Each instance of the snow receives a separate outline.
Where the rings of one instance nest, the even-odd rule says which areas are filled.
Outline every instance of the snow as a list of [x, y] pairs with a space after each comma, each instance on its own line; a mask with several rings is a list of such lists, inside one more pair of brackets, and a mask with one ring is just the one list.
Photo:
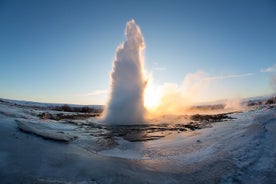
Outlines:
[[[74, 139], [75, 137], [60, 131], [61, 130], [65, 130], [64, 128], [60, 129], [60, 126], [51, 126], [51, 128], [48, 126], [43, 126], [43, 124], [41, 123], [33, 123], [26, 121], [17, 121], [17, 125], [19, 129], [25, 132], [31, 133], [42, 137], [48, 139], [50, 139], [58, 141], [63, 141], [68, 142]], [[56, 128], [53, 128], [54, 127]]]
[[[1, 100], [9, 103], [14, 104], [25, 106], [34, 107], [46, 108], [53, 107], [61, 106], [66, 105], [62, 103], [50, 103], [36, 102], [26, 101], [18, 100], [4, 99], [0, 98], [0, 102]], [[101, 105], [83, 105], [71, 104], [67, 104], [68, 105], [71, 107], [84, 107], [82, 106], [89, 107], [98, 109], [102, 109], [104, 107]]]
[[[137, 142], [130, 142], [120, 137], [109, 138], [105, 137], [108, 130], [97, 128], [98, 119], [68, 121], [42, 120], [37, 115], [43, 111], [33, 108], [25, 108], [5, 103], [0, 103], [0, 183], [132, 183], [262, 183], [276, 183], [276, 108], [263, 106], [240, 113], [230, 114], [234, 119], [213, 124], [213, 127], [192, 131], [167, 134], [161, 139]], [[33, 133], [53, 136], [53, 135], [74, 137], [75, 139], [66, 143], [41, 139], [41, 135], [37, 136], [19, 131], [17, 122], [19, 122]]]

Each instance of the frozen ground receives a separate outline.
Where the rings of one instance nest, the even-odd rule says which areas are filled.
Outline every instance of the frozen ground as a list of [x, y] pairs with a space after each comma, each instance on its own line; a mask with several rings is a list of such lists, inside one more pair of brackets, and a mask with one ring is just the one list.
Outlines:
[[[158, 124], [143, 126], [106, 126], [99, 124], [97, 118], [52, 120], [46, 119], [41, 119], [40, 114], [46, 111], [39, 108], [19, 106], [1, 101], [0, 110], [0, 183], [276, 183], [276, 106], [257, 106], [250, 110], [240, 113], [229, 114], [224, 117], [204, 116], [205, 119], [199, 122], [195, 120], [190, 120], [187, 116], [177, 117], [177, 121], [172, 124]], [[67, 118], [77, 114], [64, 112]], [[59, 112], [48, 111], [46, 113], [56, 114]]]

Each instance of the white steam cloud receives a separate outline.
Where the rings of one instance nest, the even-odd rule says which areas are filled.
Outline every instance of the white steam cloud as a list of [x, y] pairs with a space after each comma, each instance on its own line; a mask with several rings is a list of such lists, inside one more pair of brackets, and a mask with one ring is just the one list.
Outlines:
[[207, 74], [202, 71], [199, 71], [195, 73], [188, 73], [185, 77], [182, 83], [179, 85], [175, 83], [166, 83], [160, 86], [154, 90], [156, 94], [154, 95], [158, 97], [159, 103], [153, 108], [148, 110], [149, 112], [149, 117], [153, 116], [157, 116], [165, 114], [182, 114], [187, 112], [187, 109], [191, 107], [194, 103], [198, 101], [198, 99], [201, 95], [207, 89], [209, 85], [209, 81], [205, 79], [207, 79]]
[[[203, 71], [198, 71], [194, 73], [188, 73], [181, 84], [173, 83], [165, 83], [156, 87], [153, 85], [151, 79], [148, 83], [148, 87], [152, 87], [153, 89], [146, 88], [154, 95], [148, 97], [146, 92], [146, 101], [153, 103], [148, 106], [146, 102], [146, 107], [150, 107], [147, 114], [149, 118], [156, 117], [168, 114], [187, 114], [198, 113], [197, 109], [192, 107], [196, 106], [200, 104], [215, 103], [222, 103], [226, 106], [222, 111], [233, 111], [242, 110], [241, 99], [238, 95], [233, 96], [229, 96], [228, 92], [223, 88], [223, 81], [231, 79], [231, 80], [235, 80], [239, 78], [248, 77], [254, 75], [253, 73], [238, 74], [215, 76], [211, 76]], [[225, 95], [228, 95], [228, 99], [222, 98]], [[206, 111], [210, 109], [206, 109]]]
[[117, 49], [116, 55], [113, 64], [113, 69], [111, 73], [111, 83], [110, 98], [106, 108], [104, 114], [103, 122], [109, 124], [139, 124], [144, 122], [144, 115], [145, 111], [144, 106], [144, 90], [146, 85], [146, 81], [144, 75], [144, 70], [142, 52], [145, 46], [143, 37], [140, 28], [136, 24], [134, 20], [132, 20], [128, 22], [127, 21], [125, 33], [126, 37], [126, 41], [121, 45]]

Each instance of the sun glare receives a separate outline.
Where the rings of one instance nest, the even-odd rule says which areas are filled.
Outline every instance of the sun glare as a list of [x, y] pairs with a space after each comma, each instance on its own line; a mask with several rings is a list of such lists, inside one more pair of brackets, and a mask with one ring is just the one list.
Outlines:
[[161, 94], [160, 96], [159, 90], [155, 87], [154, 86], [151, 81], [149, 81], [145, 90], [144, 99], [144, 105], [147, 110], [152, 111], [156, 108], [157, 108], [160, 102]]

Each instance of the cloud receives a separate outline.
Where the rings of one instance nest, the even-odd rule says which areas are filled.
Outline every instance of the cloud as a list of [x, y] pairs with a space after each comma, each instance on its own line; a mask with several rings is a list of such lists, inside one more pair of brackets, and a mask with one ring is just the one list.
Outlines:
[[154, 67], [153, 70], [160, 71], [164, 71], [168, 69], [165, 67]]
[[240, 74], [226, 75], [218, 76], [210, 77], [206, 77], [205, 80], [219, 80], [228, 79], [237, 78], [246, 77], [254, 75], [254, 73], [243, 73], [245, 74]]
[[96, 90], [89, 93], [81, 94], [74, 95], [77, 96], [81, 97], [94, 96], [103, 95], [108, 93], [108, 90]]
[[270, 82], [271, 86], [275, 93], [276, 91], [276, 75], [272, 75], [271, 77], [270, 75]]
[[262, 72], [268, 73], [272, 72], [276, 72], [276, 64], [273, 65], [267, 68], [259, 70]]
[[163, 66], [160, 66], [158, 62], [154, 62], [153, 65], [153, 66], [152, 70], [159, 71], [163, 71], [167, 70], [167, 68]]

